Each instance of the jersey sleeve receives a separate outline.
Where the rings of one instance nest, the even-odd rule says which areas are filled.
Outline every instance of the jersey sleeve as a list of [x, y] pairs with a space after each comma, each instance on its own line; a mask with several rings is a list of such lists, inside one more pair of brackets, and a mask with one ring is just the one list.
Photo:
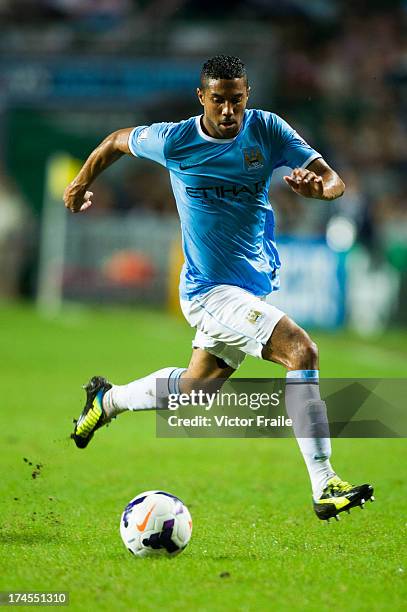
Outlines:
[[315, 150], [284, 120], [280, 117], [274, 114], [271, 127], [272, 133], [272, 142], [278, 151], [275, 167], [287, 166], [293, 169], [298, 167], [305, 168], [315, 159], [322, 157], [320, 153]]
[[148, 126], [139, 126], [134, 128], [130, 133], [128, 142], [129, 148], [132, 154], [137, 157], [149, 159], [165, 166], [167, 159], [166, 155], [169, 137], [173, 123], [164, 123], [155, 123]]

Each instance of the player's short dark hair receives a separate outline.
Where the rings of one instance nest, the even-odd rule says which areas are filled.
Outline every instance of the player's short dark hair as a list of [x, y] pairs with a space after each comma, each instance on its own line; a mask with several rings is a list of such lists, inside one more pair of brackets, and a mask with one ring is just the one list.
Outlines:
[[245, 78], [247, 84], [248, 82], [246, 68], [243, 62], [238, 57], [225, 55], [217, 55], [207, 60], [202, 66], [200, 78], [202, 87], [205, 87], [209, 79], [226, 79]]

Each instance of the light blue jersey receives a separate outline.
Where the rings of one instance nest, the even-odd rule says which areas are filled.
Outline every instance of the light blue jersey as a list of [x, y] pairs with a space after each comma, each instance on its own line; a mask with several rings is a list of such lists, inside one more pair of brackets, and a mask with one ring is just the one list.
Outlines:
[[176, 123], [160, 123], [133, 128], [129, 140], [129, 148], [135, 156], [157, 161], [168, 169], [181, 223], [185, 263], [182, 271], [180, 288], [181, 298], [188, 300], [220, 284], [238, 286], [257, 296], [263, 296], [279, 288], [279, 274], [280, 262], [274, 236], [274, 213], [268, 198], [268, 191], [273, 169], [283, 166], [305, 167], [321, 155], [313, 149], [279, 116], [266, 111], [251, 109], [246, 110], [240, 132], [233, 139], [215, 139], [205, 134], [202, 129], [199, 116]]

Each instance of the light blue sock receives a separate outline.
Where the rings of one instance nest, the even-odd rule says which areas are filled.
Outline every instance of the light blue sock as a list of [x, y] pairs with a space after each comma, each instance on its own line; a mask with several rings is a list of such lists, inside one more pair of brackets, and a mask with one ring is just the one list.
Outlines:
[[182, 374], [187, 370], [184, 368], [175, 368], [171, 373], [168, 379], [168, 386], [169, 394], [175, 394], [179, 395], [180, 393], [180, 381]]

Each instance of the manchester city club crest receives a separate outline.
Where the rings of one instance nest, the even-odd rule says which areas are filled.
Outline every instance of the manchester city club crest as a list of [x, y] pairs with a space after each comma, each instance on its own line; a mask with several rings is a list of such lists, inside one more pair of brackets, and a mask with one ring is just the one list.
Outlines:
[[264, 167], [264, 158], [261, 149], [258, 147], [249, 147], [242, 149], [242, 152], [244, 157], [244, 161], [245, 167], [247, 171], [258, 169]]

